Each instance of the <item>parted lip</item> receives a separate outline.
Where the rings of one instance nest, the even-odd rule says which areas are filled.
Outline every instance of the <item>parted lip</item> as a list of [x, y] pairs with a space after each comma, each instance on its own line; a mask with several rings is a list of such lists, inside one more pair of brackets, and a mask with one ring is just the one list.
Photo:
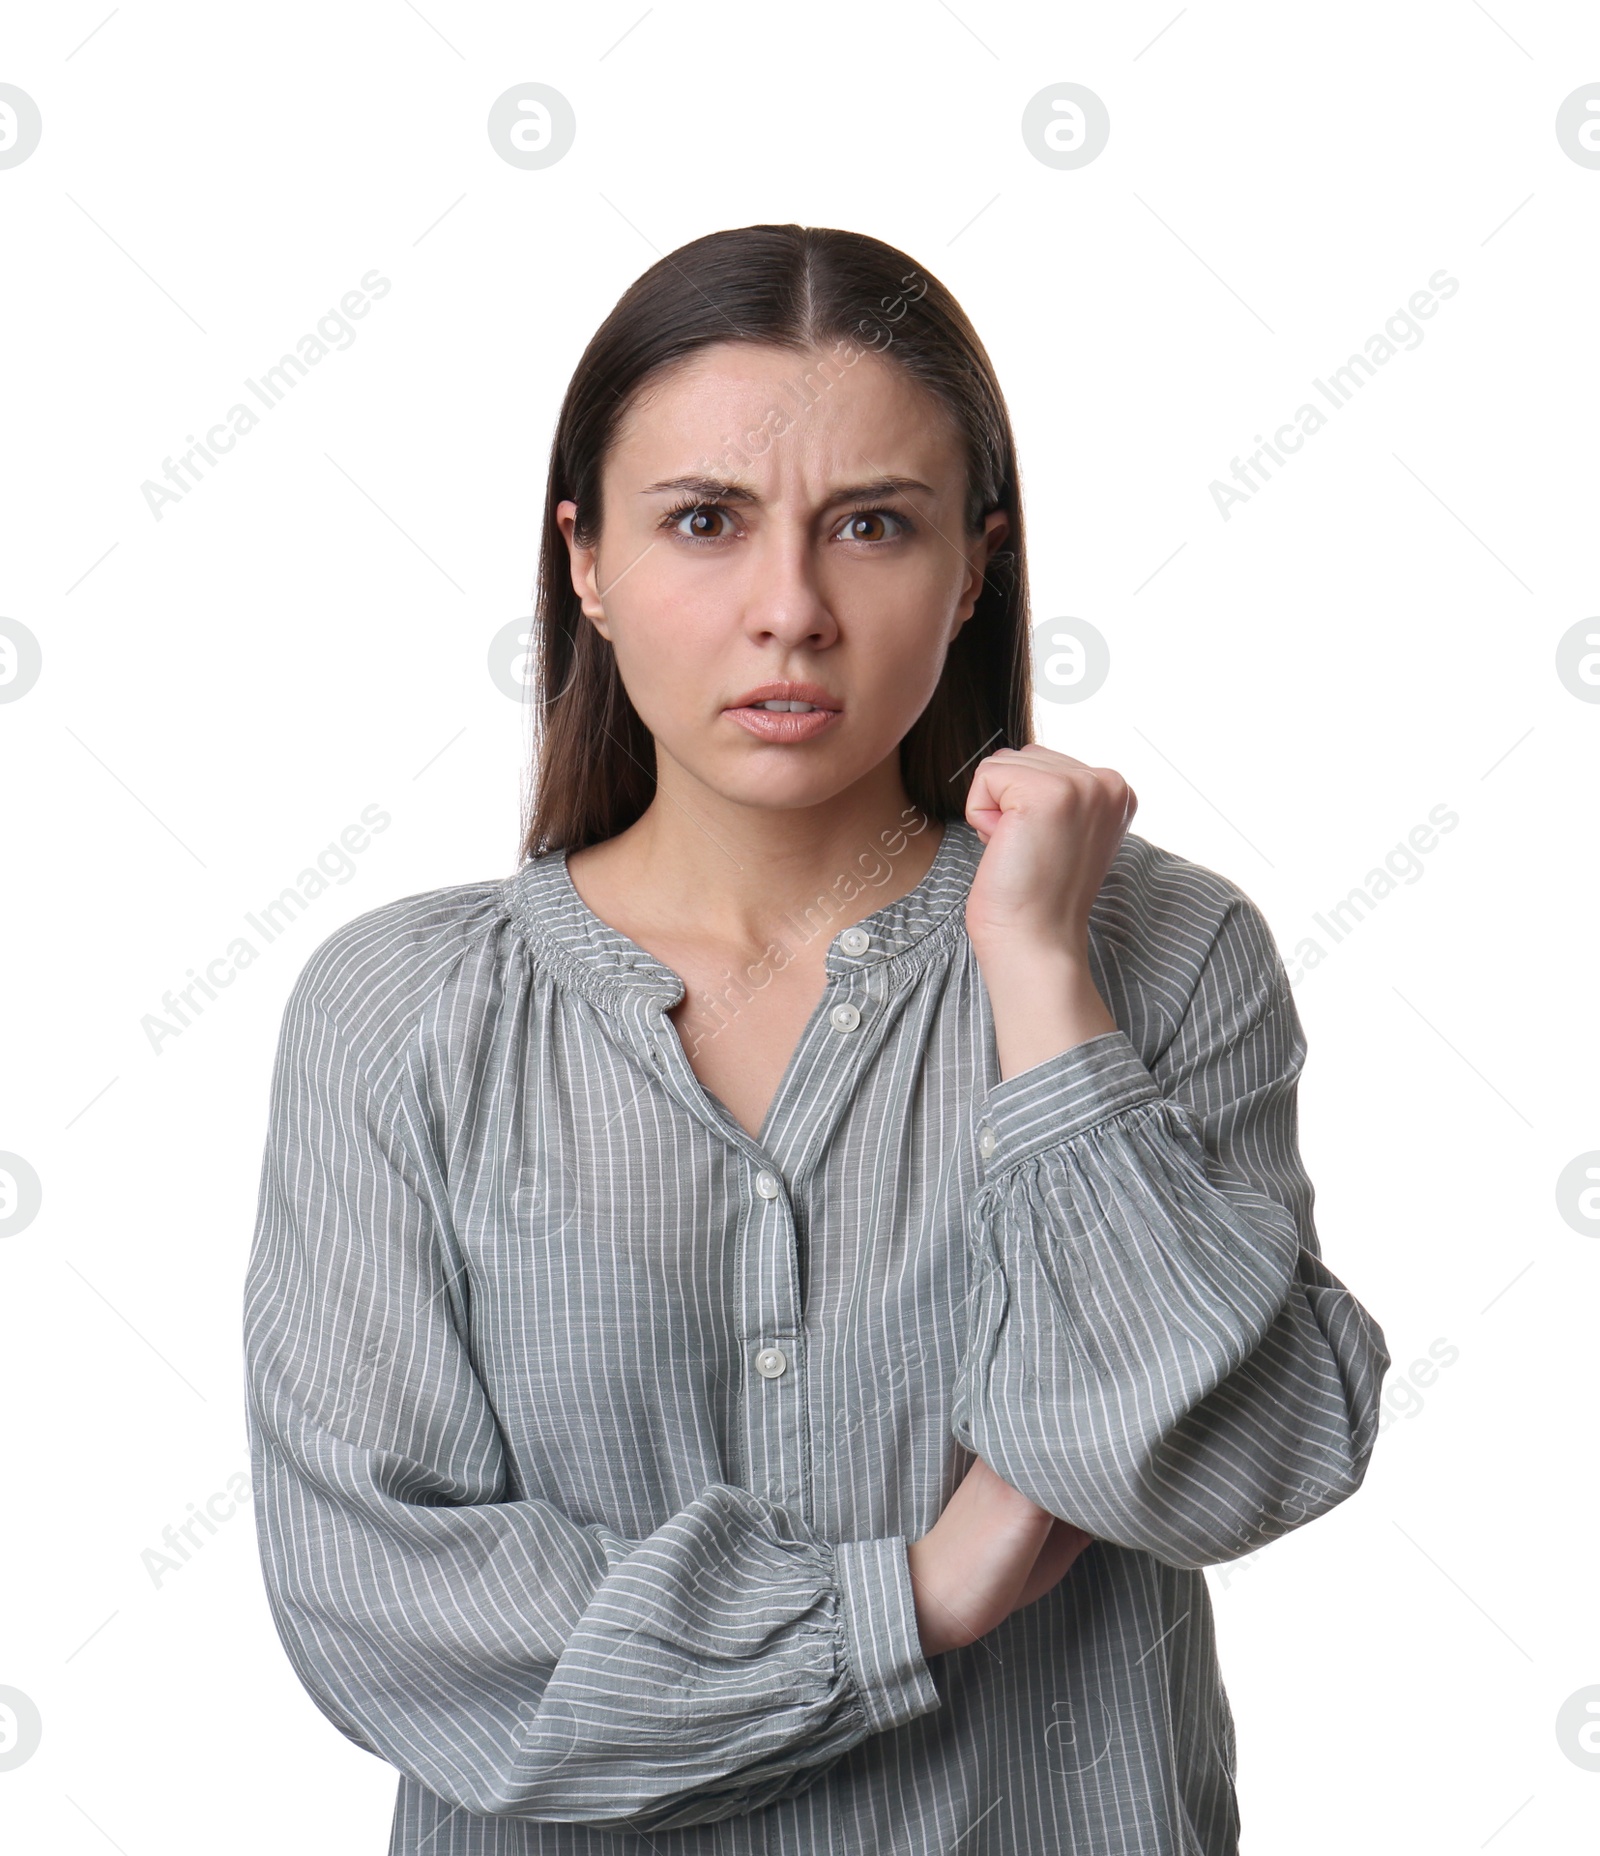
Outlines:
[[780, 681], [762, 684], [746, 692], [729, 705], [730, 708], [752, 706], [768, 700], [803, 701], [817, 708], [838, 712], [842, 709], [842, 703], [819, 685], [803, 682]]

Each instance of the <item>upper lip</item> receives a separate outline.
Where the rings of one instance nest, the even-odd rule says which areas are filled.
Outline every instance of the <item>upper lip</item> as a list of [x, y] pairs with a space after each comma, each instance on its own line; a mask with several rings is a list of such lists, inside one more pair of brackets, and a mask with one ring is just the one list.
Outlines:
[[805, 682], [775, 681], [756, 686], [739, 697], [727, 707], [751, 706], [770, 700], [801, 701], [818, 708], [838, 712], [842, 707], [841, 702], [829, 692], [817, 685]]

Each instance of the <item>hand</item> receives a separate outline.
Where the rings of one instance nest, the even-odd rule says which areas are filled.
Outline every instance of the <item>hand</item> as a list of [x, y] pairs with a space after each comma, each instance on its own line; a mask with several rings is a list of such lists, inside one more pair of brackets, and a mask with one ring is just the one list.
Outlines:
[[980, 957], [1010, 948], [1087, 963], [1089, 914], [1137, 807], [1137, 797], [1124, 778], [1113, 769], [1095, 767], [1035, 743], [1019, 749], [1001, 749], [978, 763], [964, 813], [986, 846], [970, 889], [965, 918], [969, 936]]
[[981, 1458], [975, 1458], [929, 1534], [909, 1545], [908, 1556], [921, 1643], [925, 1658], [974, 1642], [1019, 1608], [1038, 1599], [1059, 1582], [1092, 1537], [1040, 1508], [997, 1475]]
[[1011, 1611], [1022, 1609], [1044, 1596], [1058, 1584], [1086, 1548], [1093, 1543], [1094, 1537], [1075, 1524], [1056, 1517], [1022, 1593]]

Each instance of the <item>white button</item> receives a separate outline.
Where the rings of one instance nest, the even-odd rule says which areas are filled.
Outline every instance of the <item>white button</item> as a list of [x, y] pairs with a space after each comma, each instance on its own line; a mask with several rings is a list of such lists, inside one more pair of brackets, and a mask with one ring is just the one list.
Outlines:
[[853, 955], [859, 955], [867, 951], [870, 944], [870, 937], [864, 930], [854, 927], [845, 931], [839, 940], [843, 951]]
[[776, 1346], [769, 1346], [760, 1350], [755, 1357], [755, 1363], [758, 1371], [765, 1377], [774, 1378], [781, 1375], [786, 1369], [788, 1363], [785, 1353]]
[[998, 1141], [993, 1129], [986, 1124], [980, 1125], [978, 1145], [980, 1154], [986, 1159], [991, 1158], [997, 1149]]
[[781, 1190], [781, 1182], [772, 1172], [764, 1170], [756, 1175], [755, 1187], [758, 1194], [765, 1199], [771, 1199], [777, 1197]]
[[836, 1029], [847, 1032], [853, 1030], [860, 1024], [860, 1011], [852, 1005], [841, 1004], [831, 1009], [830, 1020]]

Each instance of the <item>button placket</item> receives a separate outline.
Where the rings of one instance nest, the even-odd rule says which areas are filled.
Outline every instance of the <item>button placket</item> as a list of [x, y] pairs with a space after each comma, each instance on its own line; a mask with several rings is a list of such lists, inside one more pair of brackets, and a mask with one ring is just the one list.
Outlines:
[[667, 1029], [652, 1026], [650, 1051], [662, 1076], [685, 1107], [741, 1155], [745, 1173], [743, 1268], [740, 1284], [740, 1312], [746, 1337], [746, 1379], [742, 1413], [744, 1459], [751, 1489], [803, 1509], [809, 1501], [810, 1482], [800, 1378], [801, 1353], [799, 1287], [794, 1219], [786, 1198], [786, 1182], [757, 1142], [731, 1125], [696, 1079], [679, 1039]]
[[[745, 1389], [742, 1414], [745, 1474], [749, 1488], [809, 1514], [812, 1478], [804, 1370], [804, 1337], [796, 1221], [786, 1178], [772, 1163], [772, 1152], [731, 1125], [700, 1084], [677, 1035], [651, 1015], [648, 1050], [657, 1073], [685, 1105], [744, 1157], [746, 1234], [740, 1288], [745, 1354]], [[860, 1004], [841, 998], [825, 1006], [804, 1035], [817, 1056], [832, 1052], [822, 1074], [840, 1075], [861, 1056], [852, 1041], [871, 1020], [863, 1015], [878, 1002], [873, 977], [866, 971], [830, 974], [830, 985], [854, 984]], [[781, 1110], [771, 1124], [786, 1165], [805, 1170], [828, 1136], [828, 1124], [813, 1120], [801, 1148], [783, 1142], [785, 1116]], [[873, 945], [865, 930], [847, 930], [838, 943], [845, 952], [853, 951], [856, 936]]]
[[805, 1510], [810, 1483], [801, 1368], [802, 1347], [795, 1267], [795, 1218], [786, 1180], [771, 1166], [762, 1166], [749, 1178], [749, 1235], [743, 1249], [747, 1363], [743, 1418], [749, 1487], [771, 1499]]

